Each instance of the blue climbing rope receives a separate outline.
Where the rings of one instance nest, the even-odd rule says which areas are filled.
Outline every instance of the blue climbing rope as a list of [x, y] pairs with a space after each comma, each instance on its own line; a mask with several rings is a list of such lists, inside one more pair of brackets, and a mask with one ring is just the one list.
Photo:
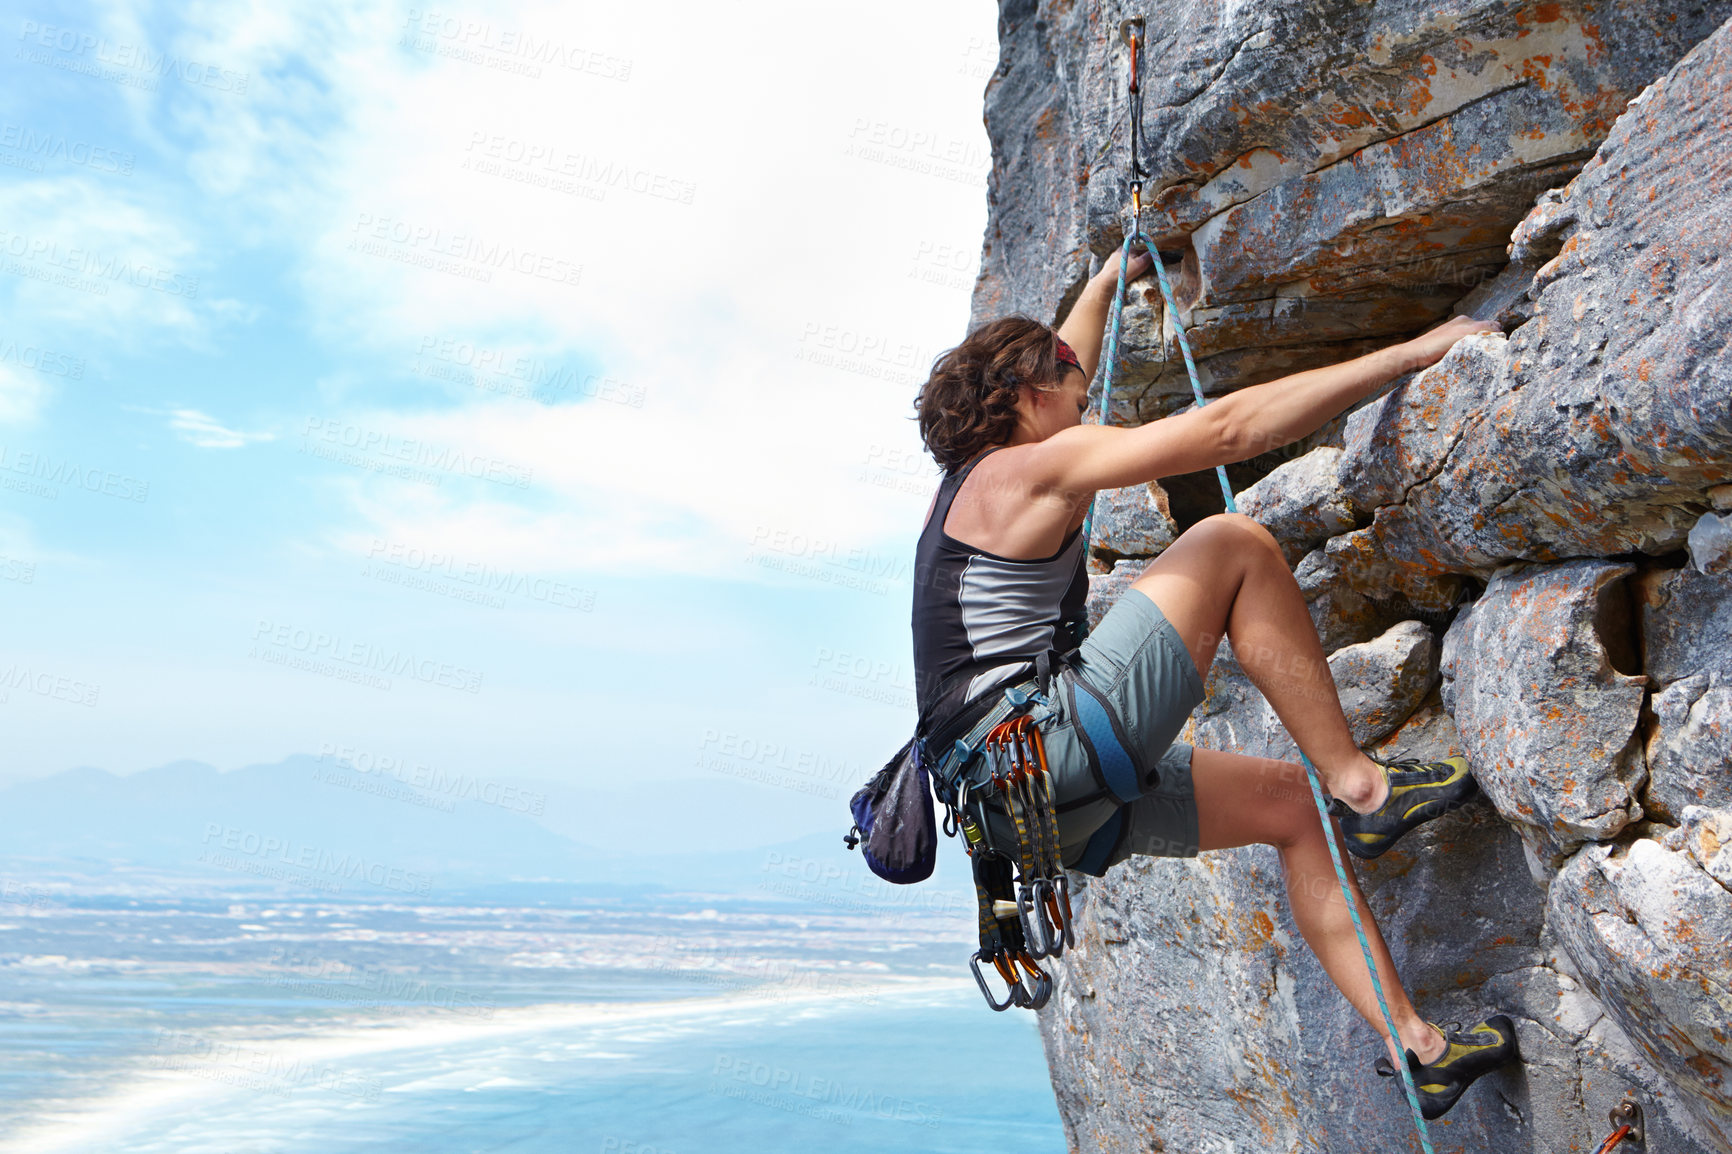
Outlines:
[[[1182, 354], [1196, 405], [1200, 410], [1206, 403], [1185, 330], [1160, 257], [1152, 242], [1135, 224], [1127, 233], [1120, 254], [1120, 267], [1104, 364], [1099, 410], [1099, 423], [1108, 424], [1112, 378], [1116, 363], [1127, 268], [1133, 244], [1140, 242], [1151, 256], [1159, 285]], [[1348, 881], [1342, 855], [1334, 837], [1317, 771], [1302, 750], [1300, 754], [1343, 897], [1346, 902], [1390, 1039], [1401, 1047], [1361, 918]], [[1407, 1062], [1398, 1061], [1401, 1078], [1424, 1154], [1435, 1154]], [[1236, 503], [1224, 466], [1215, 467], [1227, 511], [1237, 513]], [[1094, 508], [1092, 501], [1084, 526], [1085, 549], [1090, 543]]]

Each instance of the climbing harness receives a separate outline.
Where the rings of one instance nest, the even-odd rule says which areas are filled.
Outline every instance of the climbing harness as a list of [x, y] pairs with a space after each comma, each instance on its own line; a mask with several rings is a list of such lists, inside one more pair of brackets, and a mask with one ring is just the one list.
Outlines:
[[[1150, 255], [1168, 318], [1183, 357], [1196, 406], [1201, 409], [1206, 402], [1185, 329], [1159, 253], [1141, 227], [1143, 181], [1147, 176], [1141, 165], [1141, 96], [1139, 74], [1145, 27], [1140, 17], [1123, 22], [1119, 33], [1130, 49], [1130, 102], [1131, 106], [1129, 190], [1131, 199], [1130, 216], [1120, 252], [1120, 267], [1103, 370], [1098, 423], [1107, 425], [1113, 372], [1116, 364], [1127, 271], [1133, 245], [1140, 243]], [[1382, 1016], [1391, 1039], [1399, 1039], [1362, 922], [1332, 830], [1318, 774], [1309, 758], [1300, 753], [1341, 891], [1358, 938]], [[1398, 1063], [1403, 1086], [1424, 1153], [1435, 1154], [1407, 1062]], [[1215, 467], [1227, 511], [1238, 512], [1224, 466]], [[1092, 502], [1084, 526], [1085, 550], [1091, 537], [1094, 508]]]
[[[943, 833], [961, 838], [971, 859], [979, 915], [980, 947], [969, 963], [989, 1007], [1039, 1009], [1050, 995], [1053, 983], [1037, 961], [1060, 956], [1075, 943], [1075, 912], [1059, 829], [1055, 787], [1040, 726], [1065, 707], [1097, 788], [1065, 803], [1067, 809], [1109, 797], [1118, 804], [1111, 817], [1089, 838], [1070, 870], [1100, 877], [1123, 832], [1123, 807], [1141, 796], [1146, 772], [1101, 692], [1070, 667], [1075, 651], [1038, 654], [1033, 678], [976, 699], [917, 739], [919, 761], [929, 769], [934, 794], [945, 809]], [[994, 993], [987, 970], [997, 970], [1006, 992]], [[946, 699], [955, 684], [946, 682], [937, 695]]]

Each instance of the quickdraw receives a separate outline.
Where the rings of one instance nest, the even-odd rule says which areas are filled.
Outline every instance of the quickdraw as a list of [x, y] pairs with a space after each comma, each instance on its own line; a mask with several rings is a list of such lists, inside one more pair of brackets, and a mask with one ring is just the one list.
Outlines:
[[[988, 1005], [997, 1012], [1014, 1006], [1038, 1011], [1050, 1000], [1053, 978], [1038, 964], [1039, 959], [1060, 957], [1075, 941], [1074, 917], [1058, 832], [1053, 785], [1040, 732], [1033, 718], [1023, 713], [994, 724], [979, 746], [988, 774], [979, 788], [963, 781], [945, 819], [945, 832], [960, 835], [970, 856], [977, 895], [980, 947], [970, 960], [970, 968]], [[987, 804], [1001, 805], [1015, 832], [1015, 845], [996, 846], [988, 829]], [[1005, 992], [998, 994], [987, 978], [987, 966], [996, 972]]]
[[[980, 949], [970, 958], [970, 968], [990, 1008], [999, 1012], [1015, 1006], [1033, 1011], [1045, 1007], [1053, 990], [1052, 977], [1040, 968], [1030, 951], [1016, 909], [1016, 903], [1007, 896], [1011, 893], [1010, 862], [1003, 855], [988, 851], [977, 853], [972, 845], [970, 851], [980, 911]], [[982, 969], [983, 961], [996, 970], [1008, 991], [1002, 998], [995, 995]], [[964, 817], [964, 835], [972, 823]]]
[[1054, 790], [1041, 735], [1032, 718], [1025, 715], [1002, 722], [988, 736], [985, 749], [1007, 770], [1002, 778], [997, 778], [1018, 830], [1021, 864], [1016, 909], [1033, 957], [1059, 957], [1075, 940], [1068, 879], [1062, 859], [1054, 800]]

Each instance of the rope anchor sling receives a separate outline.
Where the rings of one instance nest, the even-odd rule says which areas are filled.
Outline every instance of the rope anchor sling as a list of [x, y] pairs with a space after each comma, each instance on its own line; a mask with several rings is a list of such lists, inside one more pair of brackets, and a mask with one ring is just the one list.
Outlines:
[[[1139, 84], [1140, 58], [1145, 28], [1141, 18], [1124, 21], [1119, 31], [1130, 53], [1129, 118], [1131, 214], [1120, 251], [1120, 269], [1111, 315], [1111, 326], [1102, 364], [1103, 370], [1098, 423], [1108, 424], [1113, 373], [1116, 366], [1127, 269], [1133, 245], [1141, 244], [1150, 255], [1167, 314], [1183, 358], [1195, 402], [1199, 409], [1207, 403], [1180, 315], [1160, 255], [1140, 224], [1143, 179], [1148, 175], [1142, 164], [1142, 95]], [[1300, 755], [1343, 897], [1349, 911], [1389, 1037], [1400, 1043], [1358, 907], [1349, 885], [1340, 849], [1336, 843], [1317, 771], [1303, 751]], [[1408, 1064], [1399, 1062], [1401, 1080], [1424, 1153], [1435, 1154]], [[1236, 502], [1224, 466], [1215, 467], [1227, 512], [1237, 512]], [[1092, 501], [1084, 526], [1084, 542], [1092, 541], [1094, 507]]]

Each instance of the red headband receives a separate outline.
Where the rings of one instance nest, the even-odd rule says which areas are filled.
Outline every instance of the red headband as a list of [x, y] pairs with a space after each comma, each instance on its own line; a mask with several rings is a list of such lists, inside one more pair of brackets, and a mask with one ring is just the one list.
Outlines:
[[1055, 354], [1057, 362], [1062, 365], [1068, 365], [1087, 375], [1073, 349], [1060, 337], [1055, 334]]

